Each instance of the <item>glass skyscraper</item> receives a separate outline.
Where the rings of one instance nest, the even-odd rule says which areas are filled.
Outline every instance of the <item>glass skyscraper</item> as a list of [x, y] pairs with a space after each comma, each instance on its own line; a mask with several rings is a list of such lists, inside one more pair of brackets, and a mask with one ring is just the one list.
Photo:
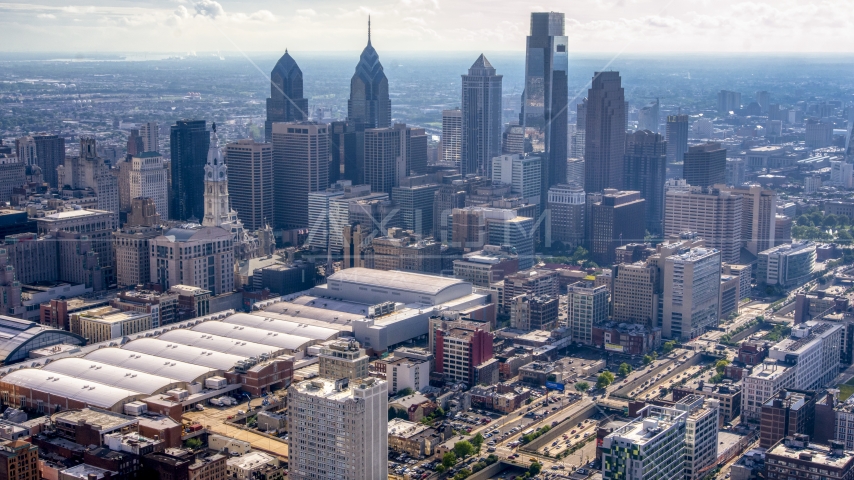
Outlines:
[[170, 137], [171, 151], [172, 197], [171, 217], [176, 220], [188, 220], [194, 217], [199, 223], [204, 216], [204, 178], [202, 174], [207, 161], [207, 156], [210, 144], [210, 135], [206, 128], [206, 120], [181, 120], [171, 127]]
[[565, 182], [567, 157], [567, 113], [568, 91], [567, 75], [568, 69], [567, 39], [564, 29], [564, 14], [555, 12], [531, 13], [531, 31], [527, 38], [526, 55], [525, 88], [522, 97], [522, 110], [520, 122], [526, 129], [526, 135], [530, 142], [534, 152], [543, 152], [543, 167], [542, 174], [541, 204], [546, 204], [546, 197], [549, 187]]
[[362, 53], [354, 74], [351, 80], [350, 95], [348, 103], [348, 121], [356, 125], [357, 130], [363, 130], [367, 128], [383, 128], [391, 126], [391, 104], [388, 89], [388, 81], [385, 75], [377, 53], [371, 43], [370, 32], [370, 21], [369, 19], [368, 42]]
[[467, 75], [462, 75], [462, 100], [461, 109], [462, 121], [460, 174], [476, 174], [489, 177], [492, 159], [501, 154], [502, 123], [502, 75], [497, 75], [495, 69], [482, 53], [469, 70]]
[[272, 122], [293, 122], [308, 119], [308, 101], [303, 96], [303, 75], [300, 68], [286, 50], [275, 66], [271, 73], [271, 95], [266, 104], [267, 118], [265, 125], [265, 138], [267, 143], [272, 143]]

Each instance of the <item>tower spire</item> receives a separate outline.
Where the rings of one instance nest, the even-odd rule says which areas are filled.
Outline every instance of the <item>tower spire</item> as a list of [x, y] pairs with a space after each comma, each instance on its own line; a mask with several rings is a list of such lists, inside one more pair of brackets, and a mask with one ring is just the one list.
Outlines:
[[371, 43], [371, 21], [370, 16], [369, 14], [368, 23], [368, 45], [372, 44]]

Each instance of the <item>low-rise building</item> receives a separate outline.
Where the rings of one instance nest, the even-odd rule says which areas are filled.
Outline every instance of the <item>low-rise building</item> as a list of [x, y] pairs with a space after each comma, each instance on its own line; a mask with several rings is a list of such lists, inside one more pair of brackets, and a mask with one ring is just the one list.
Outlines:
[[742, 392], [741, 385], [729, 384], [710, 384], [700, 380], [698, 381], [692, 381], [681, 386], [677, 386], [672, 389], [673, 400], [678, 401], [689, 395], [701, 395], [707, 398], [718, 400], [719, 416], [719, 426], [722, 427], [740, 415], [742, 399]]
[[389, 450], [399, 453], [405, 453], [415, 458], [419, 458], [429, 456], [433, 454], [435, 446], [443, 439], [434, 429], [426, 425], [398, 418], [394, 418], [388, 421], [388, 442]]
[[657, 327], [651, 328], [643, 324], [607, 322], [599, 325], [594, 325], [592, 330], [594, 346], [610, 351], [633, 355], [644, 355], [658, 348], [661, 344], [661, 329]]
[[257, 478], [273, 478], [274, 474], [279, 473], [283, 473], [278, 460], [273, 456], [260, 451], [252, 451], [238, 457], [229, 458], [226, 462], [226, 470], [228, 478], [242, 480], [253, 480]]
[[531, 396], [531, 390], [526, 387], [503, 383], [491, 386], [475, 386], [467, 392], [471, 399], [471, 406], [477, 408], [490, 410], [508, 414], [521, 407]]
[[761, 406], [766, 402], [778, 391], [784, 388], [794, 388], [796, 367], [772, 359], [768, 359], [754, 367], [750, 374], [743, 379], [743, 388], [741, 413], [743, 421], [752, 422], [759, 422], [761, 414]]
[[154, 316], [150, 313], [125, 312], [113, 307], [102, 307], [88, 310], [77, 313], [71, 315], [70, 322], [71, 332], [88, 339], [89, 343], [97, 343], [137, 333], [154, 328], [152, 320]]
[[811, 479], [818, 475], [828, 480], [849, 480], [854, 478], [854, 455], [849, 451], [845, 451], [844, 446], [841, 442], [831, 441], [829, 446], [810, 443], [808, 435], [795, 435], [783, 439], [767, 450], [765, 456], [765, 478], [770, 480]]
[[760, 437], [760, 448], [769, 448], [783, 438], [797, 434], [812, 435], [815, 418], [815, 410], [816, 394], [812, 392], [785, 389], [780, 391], [772, 398], [763, 404], [761, 408]]

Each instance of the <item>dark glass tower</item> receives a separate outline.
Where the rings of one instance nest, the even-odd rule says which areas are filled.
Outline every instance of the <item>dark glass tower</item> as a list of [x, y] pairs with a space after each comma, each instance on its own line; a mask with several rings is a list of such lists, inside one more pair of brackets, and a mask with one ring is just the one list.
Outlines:
[[473, 174], [491, 177], [491, 166], [492, 158], [501, 155], [502, 119], [502, 75], [496, 75], [496, 71], [482, 53], [469, 70], [467, 75], [462, 75], [462, 96], [461, 113], [462, 117], [461, 170], [462, 175]]
[[689, 124], [688, 115], [671, 115], [667, 117], [666, 128], [667, 153], [668, 171], [668, 178], [682, 178], [684, 155], [688, 148], [688, 138]]
[[627, 135], [626, 142], [624, 185], [627, 190], [640, 192], [640, 196], [646, 201], [646, 230], [655, 235], [661, 235], [663, 231], [664, 199], [664, 186], [666, 175], [666, 151], [667, 145], [662, 135], [654, 133], [648, 130], [639, 130], [634, 133]]
[[272, 143], [272, 122], [292, 122], [307, 119], [308, 101], [303, 96], [303, 75], [299, 67], [286, 50], [273, 69], [270, 76], [271, 88], [271, 96], [267, 100], [267, 119], [265, 123], [265, 138], [268, 143]]
[[65, 142], [64, 138], [57, 135], [42, 134], [33, 136], [36, 148], [36, 157], [37, 165], [42, 168], [44, 179], [47, 182], [53, 187], [58, 187], [57, 182], [57, 166], [64, 165], [65, 159]]
[[568, 85], [567, 81], [568, 61], [567, 50], [568, 40], [564, 32], [564, 14], [555, 12], [531, 13], [531, 34], [527, 37], [526, 56], [525, 87], [522, 97], [521, 122], [524, 126], [534, 152], [543, 152], [542, 187], [541, 205], [545, 205], [549, 187], [565, 182], [567, 158], [567, 117]]
[[194, 218], [200, 222], [204, 217], [204, 168], [206, 164], [210, 141], [210, 135], [206, 128], [206, 120], [180, 120], [173, 125], [170, 132], [171, 154], [172, 196], [171, 216], [176, 220], [187, 220]]
[[391, 105], [388, 88], [388, 81], [385, 75], [377, 53], [371, 43], [369, 18], [368, 29], [368, 42], [362, 53], [354, 74], [351, 80], [350, 95], [348, 103], [348, 121], [356, 126], [357, 130], [363, 130], [367, 128], [383, 128], [391, 126]]
[[624, 159], [626, 144], [626, 103], [624, 97], [624, 90], [621, 86], [621, 79], [618, 72], [611, 71], [607, 72], [595, 72], [591, 87], [588, 91], [585, 136], [585, 190], [589, 193], [602, 191], [607, 188], [623, 189]]

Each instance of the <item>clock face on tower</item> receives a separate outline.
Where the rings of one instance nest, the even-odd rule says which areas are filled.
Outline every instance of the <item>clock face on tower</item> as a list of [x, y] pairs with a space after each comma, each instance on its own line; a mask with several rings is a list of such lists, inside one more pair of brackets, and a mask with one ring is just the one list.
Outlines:
[[222, 172], [221, 170], [219, 174], [220, 178], [223, 178], [225, 174], [224, 174], [223, 170]]
[[212, 172], [208, 172], [208, 178], [212, 178]]

